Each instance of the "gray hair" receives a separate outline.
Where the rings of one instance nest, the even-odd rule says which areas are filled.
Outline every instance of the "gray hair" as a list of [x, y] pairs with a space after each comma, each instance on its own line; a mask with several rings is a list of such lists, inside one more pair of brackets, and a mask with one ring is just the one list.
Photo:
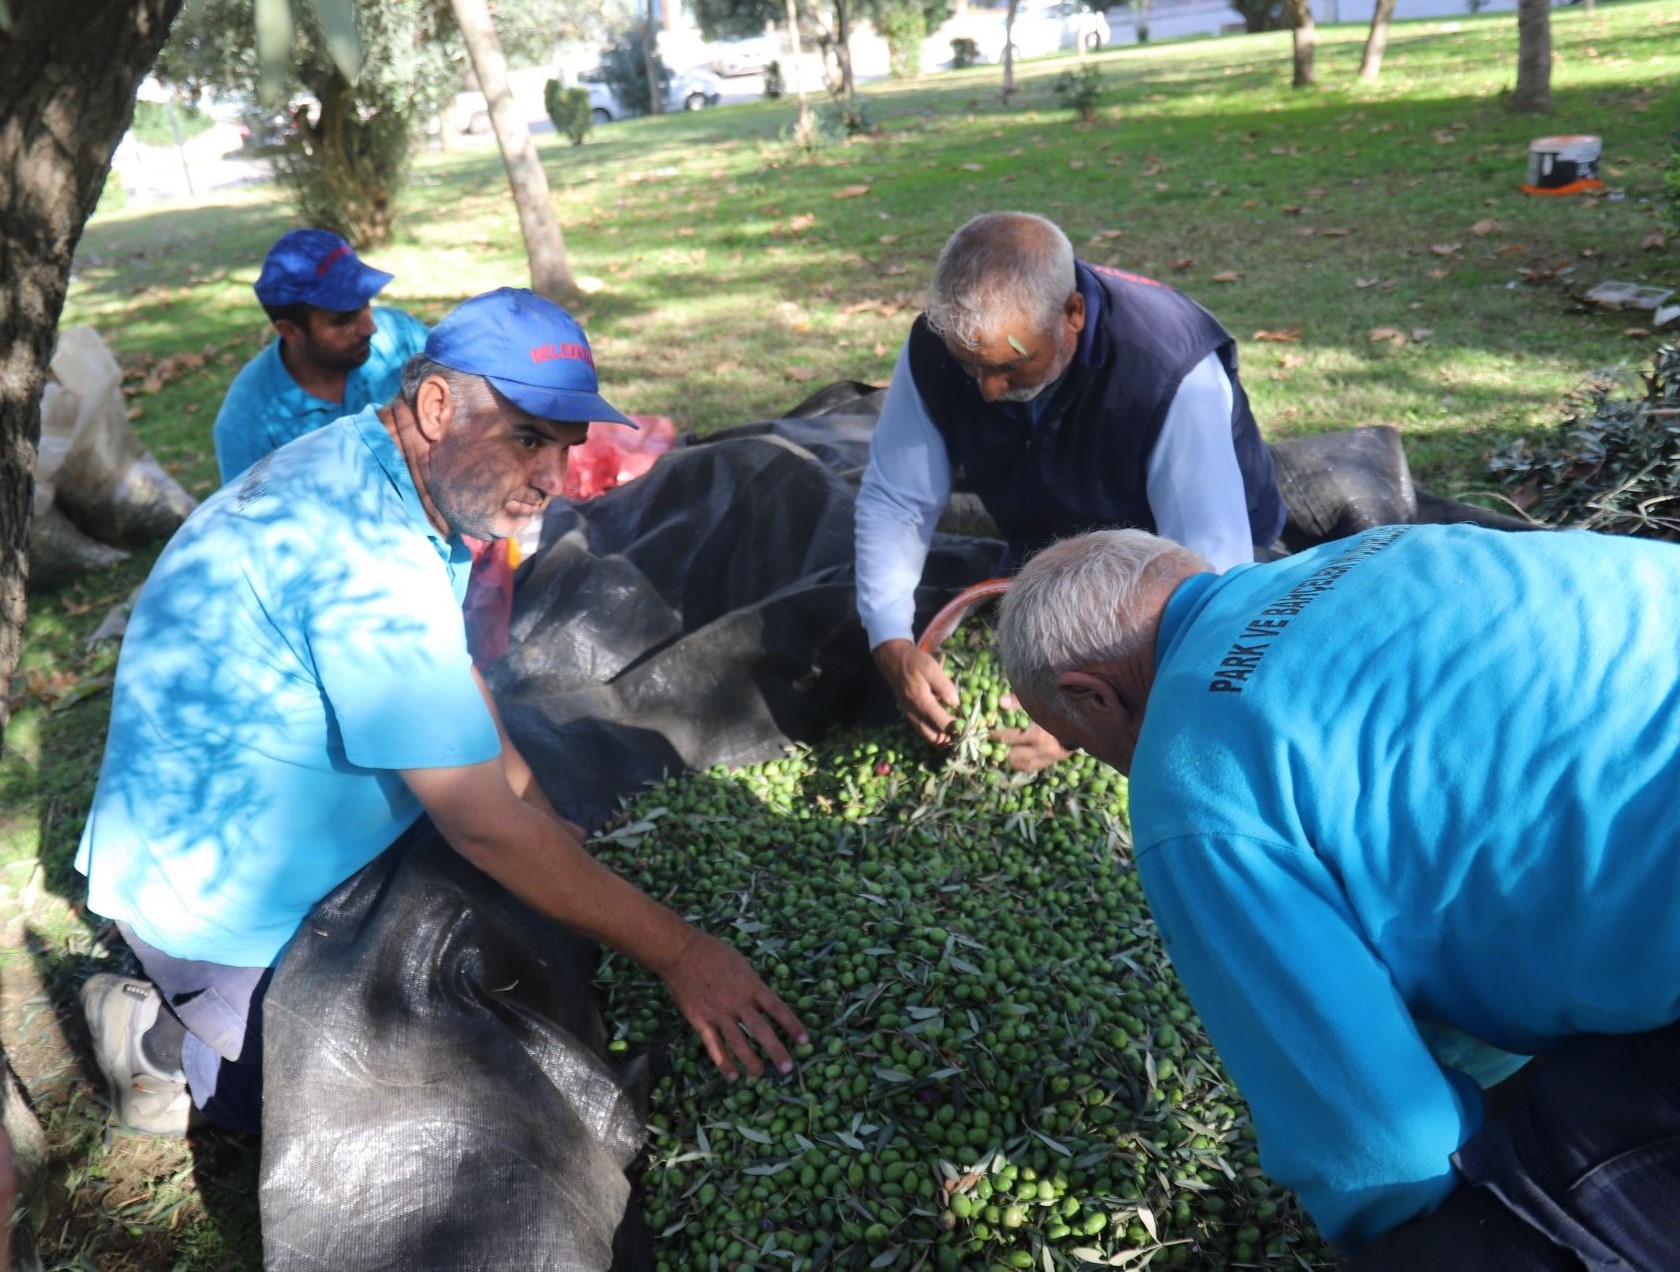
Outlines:
[[993, 212], [974, 217], [953, 234], [940, 254], [929, 289], [925, 318], [932, 332], [967, 349], [976, 349], [998, 334], [997, 324], [1017, 318], [1035, 322], [1034, 335], [1051, 330], [1077, 286], [1072, 245], [1063, 231], [1047, 218], [1024, 212]]
[[487, 380], [482, 376], [457, 370], [434, 361], [422, 353], [413, 356], [403, 365], [398, 396], [410, 409], [414, 407], [420, 385], [428, 378], [436, 376], [446, 381], [456, 402], [477, 405], [492, 390]]
[[1151, 604], [1159, 582], [1209, 568], [1201, 557], [1176, 543], [1139, 529], [1098, 531], [1060, 541], [1030, 559], [1003, 597], [995, 641], [1004, 671], [1016, 694], [1026, 701], [1052, 706], [1077, 719], [1083, 714], [1062, 696], [1056, 681], [1065, 672], [1133, 658], [1153, 633]]

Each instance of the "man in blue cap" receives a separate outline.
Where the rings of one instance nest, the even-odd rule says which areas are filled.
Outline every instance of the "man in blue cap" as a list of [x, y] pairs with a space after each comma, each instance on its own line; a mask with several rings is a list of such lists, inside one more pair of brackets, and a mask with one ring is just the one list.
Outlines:
[[370, 405], [382, 405], [395, 396], [404, 364], [424, 347], [428, 333], [423, 323], [401, 311], [369, 303], [394, 277], [361, 261], [347, 240], [323, 229], [301, 229], [285, 233], [270, 249], [253, 289], [279, 336], [235, 376], [212, 428], [219, 471], [224, 484], [285, 443]]
[[563, 487], [568, 448], [585, 440], [588, 420], [629, 421], [602, 399], [587, 338], [567, 312], [525, 290], [501, 289], [462, 303], [434, 329], [387, 407], [368, 406], [266, 456], [202, 505], [163, 551], [134, 609], [116, 682], [107, 750], [76, 865], [88, 876], [90, 908], [115, 920], [149, 979], [95, 975], [82, 992], [97, 1055], [124, 1125], [153, 1133], [184, 1132], [192, 1103], [223, 1124], [254, 1131], [260, 1124], [261, 1003], [273, 966], [315, 902], [383, 851], [425, 813], [454, 848], [527, 904], [629, 955], [659, 975], [725, 1075], [763, 1070], [755, 1048], [785, 1073], [792, 1063], [777, 1031], [804, 1042], [805, 1028], [741, 957], [598, 864], [579, 844], [580, 830], [558, 817], [510, 740], [467, 652], [460, 607], [470, 557], [461, 537], [504, 538], [520, 532]]

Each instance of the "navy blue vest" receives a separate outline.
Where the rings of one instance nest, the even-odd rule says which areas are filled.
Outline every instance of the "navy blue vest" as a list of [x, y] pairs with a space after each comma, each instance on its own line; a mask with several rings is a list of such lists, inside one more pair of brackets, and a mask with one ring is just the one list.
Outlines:
[[1233, 385], [1232, 437], [1245, 489], [1254, 544], [1271, 545], [1281, 531], [1286, 512], [1276, 486], [1273, 457], [1260, 436], [1238, 376], [1235, 340], [1204, 308], [1174, 289], [1137, 275], [1077, 262], [1077, 282], [1086, 302], [1086, 322], [1074, 360], [1059, 384], [1029, 404], [989, 403], [920, 316], [908, 341], [913, 379], [946, 446], [954, 471], [959, 466], [1008, 541], [1014, 563], [1056, 539], [1096, 528], [1127, 527], [1156, 530], [1146, 494], [1147, 463], [1181, 379], [1210, 353], [1218, 355]]

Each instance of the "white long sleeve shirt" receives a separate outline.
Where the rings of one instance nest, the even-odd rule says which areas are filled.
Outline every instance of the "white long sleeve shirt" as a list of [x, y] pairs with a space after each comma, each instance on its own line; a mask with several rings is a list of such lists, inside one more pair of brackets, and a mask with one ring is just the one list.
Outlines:
[[[889, 640], [913, 637], [914, 599], [933, 534], [953, 487], [950, 458], [910, 371], [907, 343], [898, 359], [879, 416], [856, 504], [856, 586], [858, 610], [872, 648]], [[1211, 353], [1184, 376], [1171, 403], [1146, 468], [1146, 494], [1158, 533], [1200, 553], [1218, 572], [1254, 558], [1246, 495], [1232, 439], [1233, 386], [1217, 355]]]

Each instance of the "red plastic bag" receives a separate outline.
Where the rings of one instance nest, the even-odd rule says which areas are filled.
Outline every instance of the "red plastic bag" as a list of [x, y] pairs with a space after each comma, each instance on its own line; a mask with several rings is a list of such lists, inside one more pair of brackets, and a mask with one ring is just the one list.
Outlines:
[[518, 562], [519, 545], [516, 539], [486, 540], [465, 538], [474, 558], [463, 605], [468, 648], [476, 667], [483, 672], [505, 653], [508, 646], [514, 587], [513, 574]]
[[645, 473], [659, 457], [671, 448], [677, 438], [674, 423], [667, 416], [633, 415], [639, 429], [616, 423], [591, 422], [586, 442], [571, 449], [568, 459], [568, 471], [562, 494], [571, 499], [589, 499]]

